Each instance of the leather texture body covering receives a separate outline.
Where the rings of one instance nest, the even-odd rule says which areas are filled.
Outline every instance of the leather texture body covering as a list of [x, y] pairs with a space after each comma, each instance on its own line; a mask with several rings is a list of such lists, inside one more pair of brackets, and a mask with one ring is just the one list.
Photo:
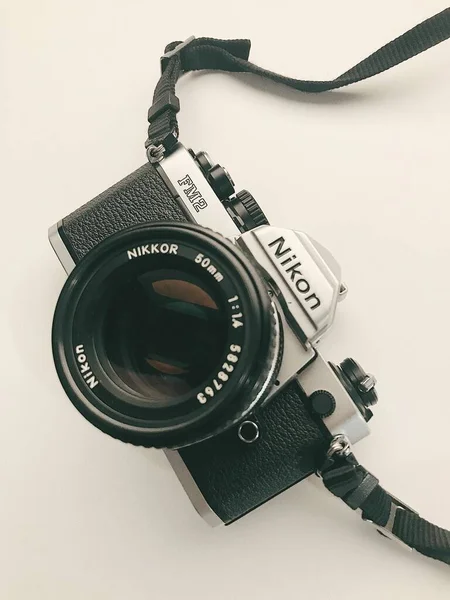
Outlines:
[[252, 444], [243, 443], [239, 438], [235, 427], [214, 438], [187, 448], [180, 450], [180, 454], [208, 504], [224, 523], [229, 524], [294, 484], [302, 480], [314, 472], [327, 447], [325, 434], [308, 412], [303, 402], [298, 384], [294, 380], [254, 416], [260, 431], [260, 438]]
[[153, 165], [147, 163], [107, 190], [63, 219], [63, 233], [70, 246], [69, 250], [73, 256], [79, 260], [90, 250], [107, 237], [124, 229], [147, 222], [164, 221], [183, 221], [187, 220], [178, 204], [157, 172]]

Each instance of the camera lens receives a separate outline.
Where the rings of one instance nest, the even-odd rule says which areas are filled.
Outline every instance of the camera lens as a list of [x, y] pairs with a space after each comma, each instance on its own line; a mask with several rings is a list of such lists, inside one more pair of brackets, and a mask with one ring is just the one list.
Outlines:
[[125, 385], [143, 397], [143, 402], [169, 402], [191, 392], [207, 379], [219, 362], [225, 347], [228, 331], [226, 314], [216, 290], [188, 273], [179, 270], [157, 269], [129, 278], [110, 294], [101, 336], [105, 355], [116, 375]]
[[242, 252], [222, 236], [194, 225], [181, 223], [146, 225], [124, 231], [107, 239], [86, 255], [69, 276], [58, 301], [53, 324], [53, 353], [58, 374], [67, 394], [79, 411], [101, 430], [119, 439], [139, 445], [172, 448], [185, 446], [210, 437], [238, 422], [263, 400], [277, 374], [282, 350], [278, 316], [260, 276]]

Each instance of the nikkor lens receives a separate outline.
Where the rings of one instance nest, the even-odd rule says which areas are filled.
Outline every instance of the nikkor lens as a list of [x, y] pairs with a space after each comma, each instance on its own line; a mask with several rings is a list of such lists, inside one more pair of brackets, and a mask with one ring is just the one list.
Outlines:
[[61, 294], [55, 314], [53, 332], [53, 349], [58, 374], [69, 397], [82, 414], [103, 431], [122, 440], [145, 446], [180, 447], [207, 438], [232, 425], [263, 399], [277, 373], [281, 349], [277, 314], [260, 276], [239, 249], [218, 234], [190, 224], [155, 224], [127, 230], [109, 238], [88, 254], [72, 272]]

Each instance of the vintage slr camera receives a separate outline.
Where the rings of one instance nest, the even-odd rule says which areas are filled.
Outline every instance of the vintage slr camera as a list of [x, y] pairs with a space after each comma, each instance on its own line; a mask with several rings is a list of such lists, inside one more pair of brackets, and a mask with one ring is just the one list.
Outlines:
[[316, 349], [317, 342], [333, 323], [337, 303], [347, 294], [338, 264], [325, 248], [303, 233], [270, 225], [249, 191], [236, 192], [228, 172], [202, 152], [196, 154], [177, 143], [169, 155], [157, 157], [50, 229], [50, 242], [69, 276], [58, 301], [53, 324], [53, 351], [57, 371], [65, 391], [75, 406], [92, 424], [111, 436], [139, 446], [162, 448], [199, 513], [211, 524], [230, 523], [316, 471], [334, 435], [343, 433], [353, 444], [369, 433], [370, 408], [376, 401], [375, 380], [350, 358], [337, 366], [325, 360]]

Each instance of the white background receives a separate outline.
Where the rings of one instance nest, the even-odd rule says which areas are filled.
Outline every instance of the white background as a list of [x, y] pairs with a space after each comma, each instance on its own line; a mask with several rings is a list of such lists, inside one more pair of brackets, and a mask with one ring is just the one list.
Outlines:
[[[254, 62], [300, 78], [332, 79], [383, 44], [446, 6], [439, 0], [278, 2], [231, 0], [224, 2], [77, 0], [4, 1], [0, 17], [1, 234], [0, 599], [9, 600], [216, 599], [449, 599], [450, 569], [384, 540], [313, 480], [298, 485], [229, 528], [211, 529], [197, 516], [161, 453], [127, 446], [102, 434], [85, 421], [66, 398], [54, 372], [50, 348], [50, 329], [54, 306], [65, 276], [47, 241], [47, 227], [145, 162], [146, 113], [159, 72], [159, 56], [167, 42], [189, 36], [251, 37]], [[350, 293], [322, 350], [336, 362], [351, 354], [378, 376], [380, 398], [370, 437], [356, 447], [363, 464], [379, 476], [385, 487], [440, 525], [450, 528], [449, 429], [450, 425], [449, 358], [450, 351], [449, 210], [450, 43], [446, 43], [383, 75], [340, 92], [319, 96], [305, 96], [253, 77], [207, 74], [185, 77], [179, 85], [181, 140], [197, 149], [206, 149], [231, 172], [238, 186], [252, 190], [273, 223], [303, 229], [328, 247], [341, 263]]]

